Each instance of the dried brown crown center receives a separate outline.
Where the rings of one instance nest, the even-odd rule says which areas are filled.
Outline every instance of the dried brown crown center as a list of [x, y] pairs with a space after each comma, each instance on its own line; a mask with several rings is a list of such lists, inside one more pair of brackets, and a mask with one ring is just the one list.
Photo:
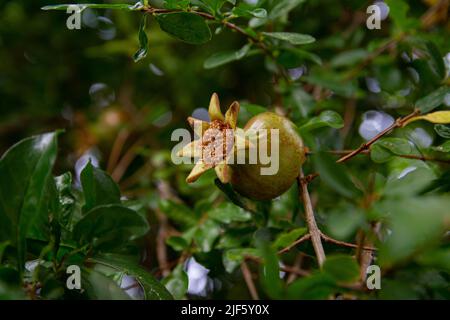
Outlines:
[[202, 158], [205, 163], [209, 165], [214, 166], [224, 160], [231, 151], [233, 146], [233, 132], [231, 126], [219, 120], [213, 120], [210, 124], [209, 128], [205, 132], [202, 138]]

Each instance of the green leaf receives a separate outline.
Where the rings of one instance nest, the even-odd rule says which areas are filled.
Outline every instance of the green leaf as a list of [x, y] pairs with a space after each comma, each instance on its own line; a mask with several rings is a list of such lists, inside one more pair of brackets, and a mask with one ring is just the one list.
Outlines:
[[443, 104], [445, 104], [446, 99], [449, 99], [450, 91], [450, 87], [444, 86], [442, 86], [428, 95], [416, 101], [415, 105], [420, 111], [420, 112], [424, 114], [429, 112]]
[[70, 228], [72, 221], [73, 216], [76, 209], [76, 199], [73, 193], [72, 186], [72, 176], [70, 172], [65, 173], [65, 174], [55, 177], [55, 183], [58, 195], [60, 213], [59, 214], [59, 222], [67, 228]]
[[232, 9], [232, 13], [234, 16], [241, 17], [254, 17], [262, 19], [267, 17], [267, 12], [265, 9], [261, 8], [255, 8], [252, 6], [246, 3], [242, 3], [238, 6]]
[[90, 244], [95, 248], [99, 250], [110, 250], [125, 245], [131, 241], [144, 235], [148, 232], [149, 228], [147, 221], [138, 213], [130, 209], [120, 205], [104, 205], [96, 207], [87, 213], [75, 226], [73, 231], [74, 237], [80, 244]]
[[380, 248], [380, 263], [384, 266], [391, 266], [395, 264], [400, 263], [417, 253], [422, 251], [426, 252], [427, 248], [440, 240], [448, 228], [448, 222], [450, 218], [450, 198], [447, 196], [432, 196], [428, 197], [412, 197], [385, 201], [379, 205], [385, 210], [391, 213], [388, 224], [391, 231], [390, 236], [382, 244]]
[[261, 256], [260, 251], [255, 248], [240, 248], [236, 249], [232, 249], [226, 250], [223, 254], [223, 263], [227, 272], [232, 273], [241, 263], [244, 259], [245, 257], [250, 256], [255, 257], [259, 257]]
[[446, 74], [446, 69], [443, 57], [437, 45], [431, 41], [427, 41], [426, 43], [426, 47], [428, 54], [430, 57], [435, 71], [440, 78], [440, 79], [444, 79]]
[[356, 261], [353, 257], [344, 255], [337, 255], [333, 256], [328, 256], [323, 266], [323, 272], [328, 274], [339, 283], [351, 283], [358, 280], [359, 276], [359, 269], [358, 265]]
[[188, 242], [185, 238], [177, 236], [172, 236], [166, 239], [166, 243], [176, 251], [182, 251], [188, 248], [189, 247], [189, 243]]
[[214, 54], [206, 59], [203, 65], [205, 69], [211, 69], [231, 62], [240, 60], [241, 59], [245, 57], [249, 51], [251, 47], [251, 44], [246, 44], [240, 49], [236, 51], [219, 52]]
[[319, 128], [328, 126], [333, 128], [338, 129], [342, 128], [344, 126], [344, 122], [342, 118], [337, 112], [331, 110], [327, 110], [322, 112], [319, 116], [311, 118], [306, 124], [302, 125], [299, 129], [302, 130], [310, 131]]
[[282, 17], [284, 18], [287, 14], [299, 5], [306, 1], [304, 0], [281, 0], [274, 6], [269, 15], [269, 19], [273, 20]]
[[183, 269], [183, 264], [178, 264], [173, 270], [171, 274], [162, 281], [162, 282], [175, 299], [180, 300], [184, 298], [187, 292], [188, 288], [189, 281], [188, 277], [186, 273]]
[[440, 152], [444, 152], [446, 153], [450, 152], [450, 141], [446, 141], [445, 143], [439, 146], [435, 147], [433, 147], [433, 149]]
[[438, 135], [446, 139], [450, 139], [450, 125], [438, 124], [437, 123], [434, 127], [434, 129]]
[[164, 8], [174, 10], [184, 10], [188, 9], [190, 2], [190, 0], [165, 0], [164, 3]]
[[138, 1], [137, 3], [133, 5], [127, 4], [88, 4], [90, 3], [84, 4], [75, 3], [73, 4], [65, 4], [51, 5], [45, 6], [40, 9], [45, 10], [66, 10], [71, 6], [77, 6], [81, 8], [81, 10], [83, 10], [87, 8], [96, 9], [112, 9], [116, 10], [135, 11], [139, 10], [142, 8], [142, 4]]
[[120, 288], [118, 284], [114, 280], [103, 274], [95, 270], [83, 268], [82, 271], [82, 280], [83, 288], [87, 293], [90, 299], [95, 300], [129, 300], [131, 299], [124, 290]]
[[322, 61], [319, 56], [310, 52], [301, 49], [295, 48], [282, 48], [281, 52], [277, 58], [277, 62], [284, 66], [284, 67], [289, 69], [292, 68], [296, 68], [300, 66], [306, 62], [304, 61], [310, 61], [318, 65], [322, 65]]
[[386, 197], [392, 198], [399, 197], [415, 196], [420, 192], [436, 177], [431, 169], [421, 167], [423, 168], [418, 168], [406, 174], [402, 172], [400, 175], [394, 172], [389, 176], [384, 188], [383, 193]]
[[389, 8], [389, 15], [393, 20], [396, 27], [401, 31], [406, 31], [410, 28], [414, 27], [415, 23], [412, 19], [407, 16], [409, 9], [409, 5], [405, 1], [401, 0], [387, 0], [385, 1]]
[[194, 238], [201, 251], [206, 252], [210, 252], [213, 248], [214, 243], [220, 235], [221, 231], [220, 225], [216, 222], [208, 219], [203, 223], [199, 226], [195, 234]]
[[26, 247], [26, 237], [30, 232], [44, 239], [48, 236], [46, 232], [48, 223], [47, 200], [48, 185], [51, 178], [51, 174], [57, 153], [57, 133], [49, 133], [22, 140], [7, 151], [0, 160], [0, 241], [10, 241], [17, 249], [19, 269], [22, 272], [25, 261]]
[[139, 39], [139, 44], [140, 46], [136, 53], [133, 56], [134, 62], [137, 62], [145, 58], [147, 54], [148, 50], [148, 38], [145, 30], [147, 25], [147, 16], [145, 13], [142, 17], [139, 29], [138, 37]]
[[118, 186], [107, 173], [93, 166], [90, 161], [89, 161], [81, 173], [80, 178], [85, 200], [85, 204], [82, 211], [86, 212], [97, 206], [111, 204], [120, 204], [120, 191]]
[[370, 154], [371, 160], [377, 163], [383, 163], [392, 160], [394, 156], [393, 155], [390, 151], [380, 145], [376, 144], [375, 144], [370, 147]]
[[203, 18], [195, 14], [187, 12], [175, 12], [177, 13], [160, 14], [156, 15], [156, 19], [160, 25], [161, 29], [179, 40], [192, 44], [202, 44], [208, 42], [211, 38], [211, 31]]
[[203, 7], [213, 15], [215, 15], [220, 12], [220, 10], [226, 1], [227, 0], [199, 0], [201, 5], [202, 4], [203, 4], [202, 7]]
[[10, 241], [2, 241], [4, 242], [0, 242], [0, 264], [2, 263], [4, 252], [5, 252], [7, 247], [10, 246]]
[[323, 273], [316, 273], [309, 276], [298, 279], [291, 284], [289, 286], [287, 290], [288, 297], [289, 299], [316, 300], [322, 300], [327, 299], [333, 294], [336, 289], [336, 284], [334, 280], [330, 275]]
[[326, 225], [325, 225], [330, 235], [339, 240], [344, 240], [348, 239], [351, 235], [355, 234], [358, 228], [362, 227], [365, 220], [365, 212], [355, 206], [349, 205], [339, 205], [327, 212], [328, 218]]
[[326, 73], [322, 71], [311, 73], [311, 74], [307, 76], [303, 76], [302, 79], [311, 84], [323, 87], [335, 92], [338, 95], [345, 97], [350, 97], [354, 96], [357, 91], [357, 88], [354, 81], [346, 81], [342, 75], [333, 73]]
[[301, 227], [302, 228], [297, 228], [292, 230], [288, 232], [283, 232], [278, 235], [272, 246], [276, 250], [287, 247], [290, 245], [302, 236], [306, 234], [307, 230], [307, 228]]
[[123, 273], [134, 277], [141, 286], [144, 292], [144, 296], [146, 300], [168, 300], [173, 299], [171, 295], [164, 286], [164, 285], [159, 282], [146, 270], [142, 267], [130, 261], [129, 257], [115, 254], [105, 254], [91, 258], [92, 261], [98, 263], [111, 267]]
[[408, 140], [400, 138], [385, 138], [381, 139], [371, 146], [371, 152], [370, 154], [371, 158], [374, 162], [381, 163], [388, 161], [392, 159], [393, 155], [407, 155], [411, 154], [412, 150], [411, 145]]
[[425, 252], [421, 255], [417, 257], [416, 261], [420, 264], [427, 267], [438, 268], [450, 273], [450, 251], [449, 247], [444, 249], [439, 249], [431, 251]]
[[336, 164], [334, 160], [328, 155], [324, 153], [317, 153], [312, 156], [313, 163], [316, 171], [320, 174], [320, 176], [323, 181], [337, 192], [346, 197], [351, 198], [356, 198], [360, 196], [361, 192], [355, 186], [345, 168], [343, 165]]
[[220, 206], [209, 211], [208, 212], [209, 217], [220, 222], [227, 224], [233, 222], [238, 222], [247, 221], [251, 219], [251, 214], [241, 208], [236, 206], [231, 203], [222, 203]]
[[362, 61], [368, 57], [369, 56], [369, 52], [367, 50], [363, 49], [354, 49], [356, 50], [351, 50], [343, 52], [340, 53], [334, 56], [330, 62], [331, 66], [336, 68], [339, 67], [343, 67], [352, 66]]
[[27, 298], [24, 291], [22, 287], [23, 285], [18, 271], [12, 268], [8, 267], [0, 266], [0, 300], [24, 300]]
[[247, 211], [252, 212], [248, 207], [246, 200], [234, 191], [230, 184], [223, 184], [217, 177], [214, 182], [215, 182], [216, 186], [224, 193], [229, 200], [237, 206]]
[[265, 289], [267, 294], [272, 298], [278, 299], [282, 298], [283, 292], [283, 284], [280, 278], [280, 270], [279, 261], [276, 253], [272, 247], [264, 245], [260, 249], [261, 255], [263, 258], [263, 262], [261, 265], [261, 281], [262, 285]]
[[309, 44], [315, 42], [315, 38], [309, 35], [297, 33], [285, 32], [263, 32], [263, 34], [269, 37], [281, 40], [286, 41], [294, 45], [298, 45]]
[[164, 199], [159, 202], [159, 207], [162, 212], [168, 217], [177, 223], [181, 224], [183, 226], [187, 226], [187, 227], [195, 225], [197, 223], [197, 219], [195, 213], [190, 208], [185, 205], [180, 203], [176, 203], [173, 201]]
[[266, 108], [262, 106], [245, 102], [241, 102], [240, 104], [241, 108], [241, 113], [243, 109], [244, 110], [250, 114], [252, 116], [254, 116], [267, 111], [267, 108]]

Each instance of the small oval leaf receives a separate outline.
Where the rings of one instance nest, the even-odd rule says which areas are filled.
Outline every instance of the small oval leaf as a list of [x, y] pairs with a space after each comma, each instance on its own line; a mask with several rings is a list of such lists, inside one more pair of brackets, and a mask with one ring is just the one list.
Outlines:
[[211, 39], [211, 31], [203, 18], [193, 13], [185, 12], [177, 12], [173, 13], [161, 14], [156, 15], [156, 19], [163, 31], [182, 41], [192, 44], [201, 44], [205, 43]]

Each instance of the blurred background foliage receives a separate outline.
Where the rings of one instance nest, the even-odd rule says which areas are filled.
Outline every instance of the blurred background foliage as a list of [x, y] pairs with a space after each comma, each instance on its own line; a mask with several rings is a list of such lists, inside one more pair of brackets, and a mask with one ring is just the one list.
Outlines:
[[[109, 173], [119, 186], [123, 196], [148, 218], [151, 230], [137, 245], [134, 252], [141, 265], [163, 282], [175, 298], [341, 298], [450, 298], [450, 271], [448, 174], [450, 128], [418, 121], [390, 135], [398, 139], [374, 146], [370, 156], [360, 155], [344, 165], [335, 164], [336, 157], [319, 151], [354, 149], [391, 124], [395, 118], [410, 113], [418, 100], [442, 88], [447, 94], [444, 102], [434, 107], [449, 108], [448, 94], [450, 54], [448, 11], [450, 1], [428, 0], [378, 2], [383, 18], [380, 31], [366, 28], [366, 8], [373, 2], [360, 0], [246, 1], [250, 8], [265, 8], [268, 19], [245, 15], [232, 20], [238, 25], [251, 30], [297, 32], [314, 36], [315, 43], [295, 46], [275, 40], [271, 49], [277, 63], [259, 51], [242, 59], [212, 68], [210, 56], [222, 52], [236, 51], [247, 43], [246, 38], [215, 23], [209, 24], [213, 34], [212, 40], [202, 46], [186, 44], [161, 31], [155, 19], [149, 18], [147, 32], [149, 44], [147, 57], [135, 63], [132, 58], [139, 46], [138, 35], [141, 13], [99, 9], [84, 9], [81, 30], [67, 30], [66, 25], [67, 13], [43, 11], [41, 7], [62, 2], [49, 0], [16, 0], [0, 2], [0, 154], [26, 136], [63, 129], [54, 173], [73, 172], [75, 189], [80, 187], [79, 174], [88, 161]], [[204, 118], [212, 92], [218, 92], [223, 108], [235, 100], [241, 101], [240, 127], [252, 116], [267, 109], [285, 114], [299, 126], [306, 144], [313, 153], [304, 168], [305, 173], [321, 173], [309, 186], [319, 226], [323, 232], [341, 241], [380, 246], [374, 262], [382, 267], [382, 290], [369, 291], [356, 285], [365, 251], [323, 242], [328, 258], [323, 270], [319, 271], [311, 243], [304, 242], [283, 255], [274, 254], [306, 233], [303, 208], [296, 184], [285, 194], [271, 202], [255, 203], [252, 213], [238, 207], [215, 184], [213, 174], [209, 173], [190, 186], [184, 181], [192, 166], [171, 164], [170, 153], [176, 142], [170, 141], [173, 129], [187, 127], [186, 117]], [[248, 288], [248, 273], [255, 282], [256, 293]], [[164, 1], [150, 1], [151, 6], [164, 8]], [[234, 6], [227, 1], [222, 12], [229, 12]], [[440, 161], [423, 161], [426, 156]]]

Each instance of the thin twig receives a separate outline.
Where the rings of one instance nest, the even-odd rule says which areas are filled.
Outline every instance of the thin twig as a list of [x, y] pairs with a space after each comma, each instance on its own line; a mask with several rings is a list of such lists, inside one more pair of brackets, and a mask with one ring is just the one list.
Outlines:
[[126, 129], [122, 129], [118, 133], [113, 145], [108, 162], [107, 167], [107, 172], [112, 172], [118, 161], [124, 145], [130, 134], [130, 132]]
[[312, 236], [308, 233], [309, 234], [304, 235], [298, 239], [288, 246], [278, 251], [278, 254], [282, 254], [289, 251], [294, 247], [303, 242], [310, 239], [311, 237]]
[[253, 280], [251, 271], [249, 269], [247, 264], [244, 259], [241, 264], [241, 270], [250, 294], [253, 300], [259, 300], [259, 296]]
[[321, 236], [324, 241], [330, 242], [341, 246], [353, 248], [358, 248], [362, 249], [366, 251], [377, 251], [378, 249], [374, 247], [370, 246], [359, 246], [356, 244], [346, 242], [335, 239], [321, 232]]
[[[307, 276], [311, 274], [307, 271], [298, 269], [298, 268], [288, 266], [280, 265], [279, 268], [282, 271], [288, 273], [292, 273], [296, 274], [300, 276]], [[262, 265], [263, 261], [261, 258], [253, 256], [245, 256], [244, 259], [247, 260], [253, 261], [258, 263]]]
[[347, 161], [355, 156], [360, 153], [369, 149], [371, 145], [387, 134], [389, 133], [396, 128], [402, 127], [408, 120], [416, 116], [420, 113], [420, 111], [416, 109], [411, 113], [407, 116], [398, 118], [394, 123], [376, 135], [375, 137], [368, 141], [360, 145], [360, 147], [347, 154], [336, 161], [337, 163], [341, 163]]
[[311, 237], [312, 244], [315, 251], [319, 266], [322, 266], [326, 258], [321, 240], [321, 233], [317, 226], [311, 201], [307, 186], [308, 186], [307, 182], [304, 178], [304, 174], [302, 169], [300, 169], [300, 174], [298, 178], [298, 182], [302, 200], [304, 205], [306, 221], [308, 226], [309, 233]]
[[[397, 153], [395, 156], [402, 158], [417, 160], [419, 160], [427, 162], [437, 162], [441, 163], [450, 164], [450, 159], [440, 159], [429, 156], [419, 155], [411, 155], [401, 154], [397, 155]], [[352, 150], [329, 150], [325, 152], [327, 153], [340, 156], [349, 154], [350, 153], [354, 151]], [[370, 155], [370, 150], [364, 150], [357, 154], [360, 155]], [[308, 155], [313, 155], [314, 153], [315, 152], [309, 151], [305, 154]], [[318, 173], [313, 174], [318, 176]]]

